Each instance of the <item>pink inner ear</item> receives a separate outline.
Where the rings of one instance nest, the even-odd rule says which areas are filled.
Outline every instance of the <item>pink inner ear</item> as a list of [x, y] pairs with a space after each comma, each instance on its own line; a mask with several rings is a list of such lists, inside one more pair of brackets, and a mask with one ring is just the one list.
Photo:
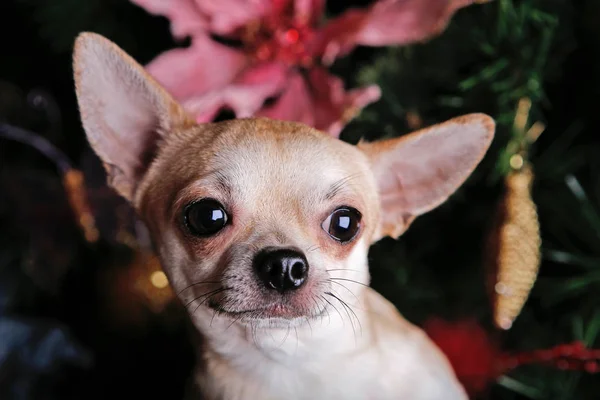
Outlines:
[[454, 120], [402, 138], [393, 140], [386, 144], [384, 150], [378, 154], [374, 164], [374, 172], [378, 181], [383, 211], [387, 214], [410, 216], [416, 216], [431, 210], [445, 201], [470, 175], [482, 158], [490, 143], [493, 135], [493, 126], [475, 116], [461, 121]]
[[149, 164], [154, 153], [160, 137], [173, 130], [191, 123], [179, 105], [159, 86], [149, 76], [142, 67], [113, 43], [98, 35], [87, 33], [79, 35], [75, 45], [74, 64], [77, 97], [83, 125], [90, 143], [103, 162], [107, 166], [111, 183], [124, 197], [131, 199], [135, 188]]
[[103, 154], [106, 162], [119, 165], [121, 170], [128, 176], [136, 176], [147, 164], [159, 136], [159, 126], [158, 115], [146, 93], [145, 83], [135, 77], [119, 76], [120, 69], [103, 71], [102, 79], [87, 81], [86, 89], [95, 94], [93, 98], [87, 97], [88, 101], [95, 101], [98, 105], [89, 108], [88, 118], [96, 123], [99, 129], [94, 131], [98, 136], [96, 140], [97, 150]]

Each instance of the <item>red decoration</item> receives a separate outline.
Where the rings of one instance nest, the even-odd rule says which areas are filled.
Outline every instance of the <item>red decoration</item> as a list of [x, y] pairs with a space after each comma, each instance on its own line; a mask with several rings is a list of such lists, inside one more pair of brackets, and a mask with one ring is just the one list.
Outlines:
[[562, 370], [582, 370], [591, 373], [597, 373], [600, 369], [600, 349], [588, 349], [580, 340], [572, 343], [562, 344], [549, 349], [535, 350], [527, 352], [522, 352], [514, 354], [506, 354], [502, 356], [500, 361], [505, 371], [507, 371], [526, 364], [539, 364], [553, 366]]
[[558, 345], [549, 349], [542, 349], [512, 353], [501, 350], [493, 334], [487, 331], [473, 319], [451, 322], [437, 318], [433, 318], [424, 325], [425, 330], [431, 338], [446, 355], [454, 369], [457, 377], [471, 396], [475, 396], [483, 392], [502, 375], [521, 366], [531, 364], [539, 364], [553, 367], [563, 370], [577, 370], [592, 373], [600, 373], [600, 349], [589, 349], [581, 341]]
[[501, 375], [496, 361], [501, 353], [497, 345], [490, 335], [473, 319], [456, 322], [448, 322], [435, 317], [425, 324], [424, 329], [446, 355], [452, 365], [459, 380], [471, 396], [482, 392]]

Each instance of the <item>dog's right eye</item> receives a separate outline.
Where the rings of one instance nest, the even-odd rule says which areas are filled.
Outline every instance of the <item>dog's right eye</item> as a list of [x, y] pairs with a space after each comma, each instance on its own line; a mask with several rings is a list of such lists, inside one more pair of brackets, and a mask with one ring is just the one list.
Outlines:
[[203, 199], [190, 204], [185, 208], [184, 215], [184, 220], [187, 227], [192, 234], [199, 236], [208, 236], [216, 233], [225, 227], [228, 221], [228, 216], [221, 204], [215, 200], [211, 199]]

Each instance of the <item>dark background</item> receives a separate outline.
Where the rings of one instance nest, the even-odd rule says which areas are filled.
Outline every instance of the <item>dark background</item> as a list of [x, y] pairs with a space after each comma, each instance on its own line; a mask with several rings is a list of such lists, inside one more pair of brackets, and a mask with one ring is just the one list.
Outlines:
[[[577, 340], [600, 348], [600, 139], [600, 80], [600, 4], [593, 0], [563, 1], [501, 0], [460, 10], [448, 30], [428, 43], [404, 48], [375, 49], [359, 48], [332, 68], [350, 86], [377, 82], [383, 89], [383, 100], [367, 108], [341, 135], [350, 142], [409, 132], [407, 113], [416, 111], [427, 125], [467, 112], [486, 112], [498, 119], [498, 134], [491, 151], [475, 174], [447, 204], [419, 219], [400, 241], [386, 239], [373, 247], [370, 256], [375, 288], [392, 300], [409, 319], [420, 325], [435, 315], [450, 319], [474, 317], [491, 332], [491, 309], [484, 286], [488, 271], [482, 256], [494, 209], [502, 193], [502, 154], [512, 136], [511, 125], [518, 98], [532, 98], [531, 121], [543, 121], [547, 127], [531, 152], [537, 178], [532, 195], [539, 208], [544, 255], [540, 276], [529, 301], [511, 331], [496, 334], [506, 351], [531, 350]], [[120, 278], [126, 281], [134, 256], [131, 249], [114, 239], [117, 210], [123, 210], [123, 203], [103, 186], [103, 171], [87, 146], [76, 109], [70, 60], [73, 40], [80, 31], [95, 31], [113, 40], [143, 64], [164, 50], [187, 43], [175, 43], [170, 36], [168, 19], [153, 16], [124, 0], [3, 0], [0, 6], [0, 121], [36, 132], [60, 148], [87, 177], [94, 210], [103, 235], [99, 243], [89, 244], [81, 237], [63, 191], [56, 167], [30, 147], [0, 137], [0, 399], [126, 398], [180, 398], [193, 361], [184, 317], [176, 304], [157, 314], [144, 307], [141, 300], [122, 291]], [[509, 373], [519, 385], [494, 385], [482, 398], [597, 399], [600, 395], [600, 377], [576, 371], [567, 372], [533, 365]], [[328, 12], [335, 15], [350, 5], [364, 6], [369, 1], [329, 2]], [[576, 190], [571, 176], [576, 178], [585, 194]], [[506, 61], [504, 69], [493, 69], [500, 59]], [[125, 209], [125, 223], [131, 225], [132, 217]], [[115, 317], [115, 310], [122, 310], [125, 316]], [[486, 43], [493, 51], [481, 50]]]

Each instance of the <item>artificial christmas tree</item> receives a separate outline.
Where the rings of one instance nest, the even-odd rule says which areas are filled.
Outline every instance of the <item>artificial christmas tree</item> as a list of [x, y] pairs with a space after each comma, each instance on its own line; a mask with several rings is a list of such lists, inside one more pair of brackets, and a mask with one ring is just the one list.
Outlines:
[[[401, 45], [366, 43], [318, 68], [326, 68], [326, 78], [336, 77], [332, 90], [320, 93], [340, 100], [331, 104], [345, 105], [342, 88], [380, 87], [380, 100], [373, 96], [344, 113], [334, 108], [334, 132], [349, 143], [399, 135], [468, 112], [488, 112], [499, 124], [491, 152], [464, 187], [443, 206], [417, 220], [400, 240], [385, 239], [371, 249], [373, 286], [394, 302], [411, 321], [424, 325], [435, 317], [450, 321], [436, 327], [448, 338], [465, 319], [476, 332], [492, 332], [494, 348], [509, 356], [581, 340], [585, 349], [599, 348], [600, 314], [598, 267], [600, 263], [600, 176], [597, 99], [600, 94], [600, 63], [596, 55], [600, 40], [597, 24], [600, 8], [595, 0], [497, 0], [488, 2], [452, 2], [451, 12], [416, 43], [396, 42]], [[55, 144], [83, 174], [89, 206], [80, 202], [82, 195], [68, 197], [55, 166], [29, 147], [0, 137], [0, 325], [18, 319], [33, 335], [27, 340], [0, 340], [0, 349], [12, 357], [0, 358], [0, 370], [17, 374], [0, 376], [1, 398], [105, 398], [116, 394], [150, 398], [180, 397], [192, 363], [184, 325], [176, 305], [147, 302], [148, 293], [163, 288], [152, 263], [141, 255], [148, 241], [131, 212], [104, 184], [101, 166], [88, 152], [75, 107], [69, 58], [74, 37], [83, 30], [105, 34], [144, 64], [177, 47], [186, 48], [193, 39], [173, 36], [169, 19], [149, 13], [127, 0], [95, 1], [53, 1], [13, 0], [3, 3], [0, 13], [0, 53], [4, 62], [0, 63], [0, 122], [31, 131]], [[507, 332], [494, 330], [494, 299], [488, 296], [487, 240], [499, 201], [505, 196], [504, 183], [511, 170], [513, 127], [520, 99], [530, 98], [529, 120], [547, 126], [524, 159], [536, 174], [530, 189], [521, 191], [513, 211], [537, 210], [542, 242], [539, 274], [527, 301]], [[571, 371], [534, 364], [501, 370], [478, 396], [488, 399], [596, 399], [600, 384], [592, 363], [577, 362]], [[363, 13], [375, 8], [376, 1], [324, 2], [323, 18], [310, 26], [326, 26], [356, 7]], [[476, 352], [478, 342], [464, 348], [465, 366], [486, 361], [485, 351]], [[139, 318], [126, 322], [109, 311], [125, 301]], [[48, 358], [31, 361], [15, 354], [30, 354], [43, 348]], [[79, 176], [73, 175], [65, 183], [81, 189]], [[537, 244], [535, 228], [522, 241]], [[237, 46], [241, 44], [218, 38], [221, 45]], [[265, 106], [273, 106], [279, 97], [269, 96]], [[291, 71], [306, 79], [302, 68]], [[89, 211], [91, 219], [74, 217]], [[18, 331], [2, 331], [13, 339]], [[587, 353], [591, 362], [596, 353]]]

